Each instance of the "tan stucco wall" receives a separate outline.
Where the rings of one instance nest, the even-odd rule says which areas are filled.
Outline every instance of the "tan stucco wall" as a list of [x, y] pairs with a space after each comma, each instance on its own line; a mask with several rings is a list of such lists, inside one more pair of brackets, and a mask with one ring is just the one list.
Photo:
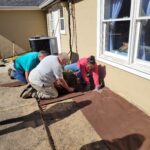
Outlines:
[[[106, 72], [107, 72], [105, 80], [106, 86], [129, 101], [130, 102], [145, 112], [150, 115], [150, 81], [146, 79], [140, 77], [117, 68], [105, 64], [101, 62], [98, 62], [106, 65]], [[97, 38], [96, 40], [97, 20], [97, 1], [95, 0], [84, 0], [75, 4], [76, 19], [77, 37], [77, 42], [78, 50], [80, 57], [91, 55], [96, 55], [96, 46]], [[66, 33], [65, 35], [61, 35], [61, 41], [62, 49], [65, 50], [69, 51], [69, 44], [68, 35], [69, 37], [67, 23], [68, 22], [67, 17], [67, 13], [66, 11], [65, 17], [66, 29]], [[75, 47], [73, 47], [74, 52], [75, 51]]]
[[[29, 40], [28, 42], [29, 37], [37, 35], [47, 35], [46, 20], [46, 16], [44, 12], [42, 11], [25, 11], [21, 10], [23, 11], [0, 11], [0, 34], [2, 38], [3, 36], [5, 40], [6, 39], [11, 42], [11, 41], [15, 41], [15, 43], [17, 46], [23, 48], [21, 49], [29, 50]], [[3, 44], [1, 40], [0, 43], [1, 44]], [[4, 46], [7, 47], [7, 46], [8, 45]]]
[[148, 114], [150, 115], [150, 80], [148, 80], [133, 74], [127, 72], [113, 67], [109, 65], [106, 65], [106, 78], [105, 83], [106, 81], [106, 86], [108, 87], [115, 92], [125, 98], [130, 102], [137, 106], [142, 110]]
[[96, 55], [96, 15], [97, 9], [96, 0], [95, 1], [91, 0], [84, 0], [79, 2], [77, 2], [75, 7], [76, 17], [77, 33], [78, 49], [80, 56], [80, 57], [92, 55]]
[[[80, 57], [92, 55], [96, 55], [96, 21], [94, 16], [96, 15], [97, 7], [96, 0], [93, 4], [93, 0], [82, 0], [74, 4], [75, 9], [76, 29], [75, 33], [73, 30], [73, 23], [71, 20], [72, 33], [71, 31], [73, 42], [73, 50], [75, 53], [77, 50], [80, 55]], [[68, 22], [68, 16], [66, 8], [65, 9], [65, 28], [66, 34], [63, 35], [62, 33], [61, 38], [61, 42], [62, 50], [67, 51], [69, 51], [69, 39]], [[76, 39], [75, 34], [77, 34], [77, 46], [76, 43]], [[89, 8], [91, 9], [86, 9]]]

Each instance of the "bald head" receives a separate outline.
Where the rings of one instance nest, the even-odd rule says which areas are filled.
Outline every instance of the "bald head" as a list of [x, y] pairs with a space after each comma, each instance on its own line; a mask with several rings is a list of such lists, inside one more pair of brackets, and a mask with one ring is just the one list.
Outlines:
[[58, 58], [61, 64], [64, 65], [68, 62], [69, 62], [69, 57], [67, 53], [63, 52], [63, 53], [58, 54]]
[[46, 51], [42, 50], [39, 52], [39, 59], [40, 61], [44, 58], [50, 54]]

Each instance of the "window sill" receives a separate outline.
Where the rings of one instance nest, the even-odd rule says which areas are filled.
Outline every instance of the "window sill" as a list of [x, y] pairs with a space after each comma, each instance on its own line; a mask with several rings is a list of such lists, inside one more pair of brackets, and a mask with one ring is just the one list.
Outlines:
[[112, 58], [107, 57], [109, 56], [102, 55], [101, 57], [97, 57], [97, 60], [103, 62], [112, 66], [128, 72], [144, 78], [150, 80], [150, 72], [147, 72], [150, 70], [145, 70], [142, 68], [141, 70], [141, 67], [136, 65], [137, 64], [128, 65], [125, 61], [121, 62], [116, 60]]

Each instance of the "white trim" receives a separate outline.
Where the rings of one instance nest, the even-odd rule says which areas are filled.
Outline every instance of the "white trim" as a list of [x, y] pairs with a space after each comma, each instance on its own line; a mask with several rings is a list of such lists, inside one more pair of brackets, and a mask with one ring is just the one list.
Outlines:
[[106, 22], [119, 21], [130, 21], [131, 20], [130, 17], [125, 17], [127, 18], [122, 18], [110, 19], [103, 19], [102, 23], [103, 21], [105, 23]]
[[45, 1], [38, 6], [0, 6], [0, 10], [40, 10], [45, 7], [51, 3], [55, 1], [56, 0], [47, 0], [45, 3]]
[[[60, 13], [59, 15], [59, 9], [55, 10], [50, 10], [49, 8], [49, 14], [53, 16], [53, 22], [49, 22], [52, 23], [53, 23], [54, 30], [53, 28], [54, 32], [55, 33], [50, 33], [53, 35], [51, 36], [57, 37], [58, 51], [60, 54], [61, 52], [61, 41], [60, 37], [61, 39], [60, 34], [60, 30], [59, 17]], [[51, 30], [51, 27], [50, 28]]]
[[98, 58], [100, 55], [100, 48], [101, 50], [100, 43], [102, 42], [98, 41], [99, 40], [103, 38], [100, 38], [100, 33], [99, 35], [100, 31], [100, 0], [97, 0], [97, 50], [96, 55]]
[[140, 33], [140, 26], [141, 26], [140, 22], [137, 22], [136, 25], [135, 29], [136, 31], [136, 32], [135, 36], [136, 34], [135, 38], [135, 42], [134, 55], [134, 60], [132, 61], [136, 61], [137, 60], [138, 50], [139, 37]]
[[[131, 4], [131, 8], [130, 16], [129, 18], [109, 19], [106, 20], [102, 17], [104, 17], [104, 6], [102, 7], [104, 0], [103, 1], [99, 0], [97, 0], [97, 60], [101, 61], [112, 66], [128, 72], [132, 73], [136, 75], [150, 80], [150, 74], [149, 63], [150, 62], [146, 63], [144, 61], [136, 59], [137, 47], [138, 38], [135, 39], [139, 33], [139, 29], [137, 32], [137, 27], [139, 28], [139, 26], [134, 26], [136, 25], [135, 24], [139, 25], [138, 21], [136, 20], [140, 17], [135, 16], [135, 13], [137, 16], [137, 12], [135, 12], [137, 6], [136, 0], [133, 0]], [[109, 22], [113, 20], [118, 21], [130, 21], [130, 25], [129, 40], [131, 42], [129, 45], [128, 50], [128, 54], [125, 58], [125, 56], [115, 55], [112, 53], [108, 52], [104, 50], [105, 42], [105, 38], [106, 22]], [[133, 47], [133, 43], [136, 43], [136, 47]], [[143, 16], [142, 18], [141, 16], [139, 20], [143, 20]], [[131, 30], [135, 32], [132, 32], [132, 36], [131, 34]], [[131, 18], [134, 18], [134, 20], [131, 20]], [[133, 50], [134, 48], [134, 52], [129, 50]], [[134, 6], [134, 9], [131, 9], [133, 8]], [[133, 4], [135, 4], [136, 2], [136, 5]], [[148, 18], [147, 16], [146, 18]], [[134, 13], [133, 11], [134, 10]]]
[[[134, 51], [132, 50], [136, 48], [135, 47], [132, 43], [134, 43], [135, 42], [137, 38], [135, 40], [136, 35], [135, 37], [136, 32], [135, 27], [135, 20], [130, 20], [129, 36], [129, 40], [128, 51], [128, 57], [129, 61], [128, 59], [128, 64], [132, 64], [134, 61], [135, 49]], [[134, 18], [136, 13], [134, 13], [136, 9], [135, 10], [136, 5], [134, 5], [134, 2], [136, 1], [132, 0], [131, 1], [130, 18]]]
[[[124, 60], [126, 60], [126, 62], [128, 58], [128, 54], [125, 56], [118, 53], [113, 53], [105, 50], [103, 54], [113, 58]], [[115, 52], [117, 52], [116, 50]]]
[[150, 19], [150, 16], [142, 16], [144, 17], [140, 17], [136, 18], [137, 21]]
[[10, 10], [42, 10], [37, 6], [0, 6], [0, 10], [7, 10], [5, 11]]
[[145, 73], [137, 70], [133, 64], [133, 66], [131, 65], [124, 65], [114, 62], [108, 60], [104, 58], [101, 57], [96, 59], [107, 64], [111, 65], [112, 66], [120, 69], [134, 74], [139, 76], [150, 80], [150, 74]]
[[47, 0], [45, 3], [45, 1], [39, 5], [39, 9], [40, 7], [41, 9], [45, 7], [54, 1], [56, 0]]

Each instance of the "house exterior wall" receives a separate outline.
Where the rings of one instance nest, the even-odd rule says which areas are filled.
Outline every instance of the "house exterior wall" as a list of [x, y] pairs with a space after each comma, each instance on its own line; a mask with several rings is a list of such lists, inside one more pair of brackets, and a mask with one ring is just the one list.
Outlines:
[[[28, 50], [30, 49], [29, 44], [29, 37], [37, 35], [47, 35], [46, 22], [46, 17], [44, 12], [40, 11], [28, 11], [30, 10], [25, 11], [21, 10], [22, 11], [17, 10], [9, 11], [4, 10], [6, 11], [0, 11], [0, 31], [1, 39], [4, 38], [2, 39], [4, 40], [0, 40], [0, 45], [3, 45], [7, 50], [7, 46], [9, 50], [9, 48], [13, 40], [15, 43], [16, 47], [20, 47], [20, 49]], [[5, 39], [5, 47], [3, 42]], [[8, 46], [7, 45], [8, 43]]]
[[[83, 57], [91, 55], [96, 55], [96, 18], [94, 17], [92, 17], [96, 15], [96, 9], [97, 7], [96, 2], [95, 0], [94, 4], [92, 0], [84, 1], [84, 0], [74, 4], [75, 12], [75, 22], [76, 30], [74, 33], [73, 28], [73, 23], [71, 20], [71, 25], [72, 33], [71, 31], [73, 43], [73, 48], [72, 48], [74, 52], [78, 51], [80, 57]], [[69, 51], [69, 39], [68, 34], [69, 36], [68, 25], [68, 18], [67, 9], [64, 9], [66, 13], [65, 14], [66, 33], [67, 34], [61, 35], [62, 43], [62, 49]], [[76, 39], [75, 35], [76, 33], [77, 37]], [[77, 44], [76, 46], [76, 42], [77, 40]], [[91, 9], [86, 9], [89, 8]]]
[[[150, 95], [150, 80], [143, 78], [128, 72], [122, 70], [112, 66], [99, 61], [98, 62], [98, 63], [106, 65], [106, 76], [105, 80], [106, 86], [110, 88], [110, 89], [123, 97], [133, 104], [135, 105], [149, 115], [150, 115], [150, 101], [149, 103]], [[82, 0], [75, 3], [75, 14], [76, 20], [77, 42], [78, 52], [80, 57], [86, 57], [84, 56], [95, 55], [96, 57], [97, 47], [96, 45], [97, 41], [97, 37], [96, 39], [97, 33], [97, 1], [95, 0], [91, 0], [85, 1], [87, 0]], [[67, 11], [64, 12], [66, 12], [65, 17], [66, 30], [66, 34], [62, 35], [61, 36], [61, 42], [62, 50], [69, 51], [69, 35], [67, 27], [68, 27], [67, 22], [68, 22], [67, 17]], [[75, 51], [75, 45], [72, 50]]]

